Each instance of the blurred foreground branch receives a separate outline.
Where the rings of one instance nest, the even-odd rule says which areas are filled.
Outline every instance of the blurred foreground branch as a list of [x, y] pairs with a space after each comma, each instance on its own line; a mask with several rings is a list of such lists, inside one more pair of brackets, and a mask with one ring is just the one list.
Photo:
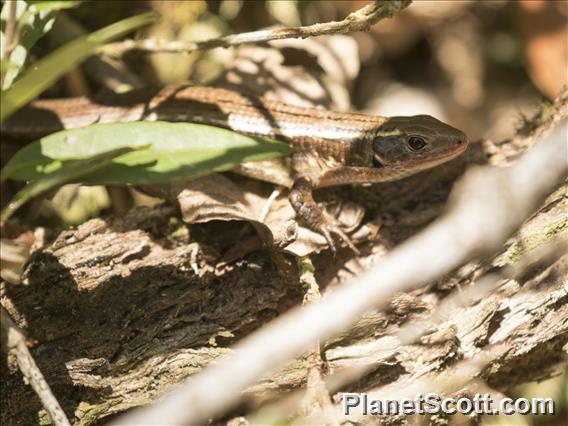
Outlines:
[[8, 350], [13, 353], [17, 360], [19, 368], [27, 382], [33, 389], [39, 398], [44, 408], [49, 415], [54, 425], [59, 426], [66, 426], [70, 425], [69, 421], [61, 408], [59, 403], [53, 394], [48, 384], [33, 358], [27, 346], [25, 336], [19, 328], [10, 317], [8, 313], [3, 306], [0, 306], [0, 323], [2, 334], [7, 340], [6, 345]]
[[510, 168], [483, 167], [471, 170], [456, 188], [449, 213], [420, 234], [395, 249], [370, 271], [354, 282], [326, 295], [322, 300], [304, 308], [293, 310], [237, 344], [233, 353], [193, 378], [184, 386], [154, 405], [136, 410], [118, 419], [115, 424], [160, 424], [201, 423], [212, 417], [218, 416], [239, 401], [242, 391], [253, 384], [264, 374], [303, 352], [318, 339], [326, 339], [354, 323], [364, 313], [372, 309], [383, 308], [391, 296], [396, 293], [410, 290], [444, 275], [475, 256], [492, 252], [501, 245], [526, 218], [566, 173], [568, 166], [566, 159], [567, 121], [563, 120], [555, 132], [545, 138], [540, 135], [541, 143], [523, 156]]
[[221, 47], [230, 47], [244, 44], [257, 43], [290, 38], [304, 38], [332, 34], [338, 34], [357, 31], [366, 31], [380, 20], [391, 17], [411, 4], [411, 0], [377, 1], [370, 4], [349, 14], [344, 20], [297, 27], [282, 27], [264, 30], [234, 34], [218, 38], [195, 42], [176, 41], [170, 42], [164, 42], [150, 39], [140, 40], [126, 40], [107, 44], [101, 48], [101, 52], [110, 55], [121, 55], [128, 51], [134, 50], [148, 53], [167, 52], [171, 53], [190, 52], [197, 50], [206, 50]]

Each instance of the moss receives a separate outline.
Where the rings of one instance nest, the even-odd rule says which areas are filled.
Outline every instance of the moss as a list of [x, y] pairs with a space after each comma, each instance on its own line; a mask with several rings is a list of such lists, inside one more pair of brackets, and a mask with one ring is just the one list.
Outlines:
[[531, 118], [529, 118], [520, 112], [519, 116], [518, 133], [520, 134], [527, 135], [529, 134], [539, 127], [547, 123], [553, 116], [556, 110], [556, 108], [554, 104], [548, 101], [542, 101], [538, 104], [539, 108], [536, 114]]
[[51, 421], [51, 417], [48, 414], [45, 409], [43, 409], [38, 412], [38, 423], [40, 426], [47, 425], [51, 425], [54, 423]]
[[531, 232], [520, 236], [508, 249], [508, 250], [499, 257], [496, 262], [498, 266], [510, 265], [515, 263], [527, 252], [533, 250], [538, 247], [557, 237], [560, 234], [568, 230], [568, 217], [564, 217], [556, 221], [546, 224], [541, 227], [536, 226], [530, 228]]
[[85, 406], [83, 410], [83, 415], [80, 420], [78, 424], [81, 425], [89, 425], [98, 422], [103, 417], [108, 414], [112, 407], [120, 404], [123, 402], [123, 398], [117, 398], [100, 404], [92, 405]]
[[312, 262], [310, 258], [307, 256], [303, 257], [299, 260], [299, 265], [300, 273], [301, 275], [305, 273], [311, 274], [312, 276], [315, 271], [315, 267]]
[[181, 225], [177, 227], [170, 232], [170, 236], [175, 239], [176, 238], [187, 238], [189, 231], [188, 227], [184, 224], [181, 224]]

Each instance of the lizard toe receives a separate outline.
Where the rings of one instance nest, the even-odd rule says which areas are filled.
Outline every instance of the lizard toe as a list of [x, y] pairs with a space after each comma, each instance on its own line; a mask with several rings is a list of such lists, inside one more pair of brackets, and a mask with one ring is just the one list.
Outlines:
[[361, 254], [360, 252], [350, 239], [338, 226], [331, 225], [327, 225], [322, 227], [320, 231], [328, 243], [330, 248], [335, 255], [337, 251], [335, 244], [332, 234], [336, 235], [341, 240], [357, 255]]

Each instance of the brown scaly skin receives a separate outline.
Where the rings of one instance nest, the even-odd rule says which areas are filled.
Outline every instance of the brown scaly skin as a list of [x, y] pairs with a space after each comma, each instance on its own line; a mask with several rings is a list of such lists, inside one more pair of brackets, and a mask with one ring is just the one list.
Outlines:
[[85, 126], [96, 123], [163, 120], [201, 123], [228, 128], [240, 133], [257, 136], [266, 136], [283, 141], [291, 145], [293, 153], [290, 158], [243, 164], [235, 170], [242, 174], [290, 188], [290, 201], [300, 219], [312, 229], [322, 234], [335, 252], [335, 247], [332, 235], [336, 235], [357, 253], [356, 248], [332, 219], [328, 218], [313, 199], [312, 191], [317, 188], [346, 184], [380, 182], [397, 180], [445, 162], [459, 155], [467, 148], [468, 140], [463, 132], [427, 115], [407, 117], [381, 117], [352, 113], [340, 113], [318, 108], [305, 108], [267, 100], [231, 90], [209, 87], [176, 86], [155, 90], [143, 90], [93, 99], [79, 98], [36, 101], [14, 115], [2, 127], [3, 136], [20, 139], [34, 139], [58, 130]]

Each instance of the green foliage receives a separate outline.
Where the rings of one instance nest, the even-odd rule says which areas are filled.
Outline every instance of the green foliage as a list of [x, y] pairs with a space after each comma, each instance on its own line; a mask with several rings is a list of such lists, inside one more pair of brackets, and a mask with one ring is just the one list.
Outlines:
[[[176, 179], [197, 177], [210, 172], [229, 170], [243, 162], [265, 159], [290, 153], [287, 145], [275, 141], [244, 136], [227, 130], [198, 124], [157, 122], [136, 122], [132, 123], [96, 124], [84, 128], [61, 131], [27, 145], [12, 157], [1, 173], [1, 180], [9, 178], [29, 182], [10, 202], [1, 215], [1, 221], [8, 219], [22, 204], [45, 191], [70, 182], [79, 182], [89, 184], [138, 184], [161, 183]], [[55, 51], [21, 74], [30, 49], [51, 27], [56, 13], [60, 9], [74, 6], [77, 2], [65, 1], [19, 1], [16, 16], [18, 45], [7, 60], [2, 63], [6, 91], [2, 92], [0, 121], [4, 120], [19, 108], [37, 96], [65, 73], [96, 52], [100, 45], [158, 19], [154, 12], [122, 20], [86, 36], [80, 37]], [[4, 30], [10, 9], [5, 6], [2, 11], [2, 23]]]
[[13, 65], [7, 72], [4, 78], [3, 85], [4, 90], [11, 86], [11, 85], [22, 71], [27, 60], [30, 50], [42, 36], [52, 28], [55, 19], [59, 10], [73, 7], [79, 3], [75, 1], [24, 1], [20, 0], [15, 2], [16, 8], [16, 38], [17, 44], [13, 47], [9, 58], [5, 58], [6, 44], [6, 36], [5, 32], [10, 13], [10, 2], [5, 2], [0, 15], [2, 31], [0, 31], [0, 56], [4, 59], [9, 61]]
[[60, 48], [36, 64], [8, 89], [4, 92], [1, 100], [0, 121], [4, 120], [16, 110], [37, 96], [65, 73], [94, 53], [99, 45], [123, 35], [141, 26], [154, 22], [158, 19], [158, 15], [154, 13], [148, 13], [125, 19], [95, 32], [75, 40]]
[[56, 11], [64, 9], [68, 9], [79, 5], [82, 1], [68, 0], [27, 0], [27, 2], [34, 13], [45, 11]]
[[210, 172], [230, 170], [242, 162], [266, 159], [289, 153], [289, 147], [284, 143], [241, 135], [221, 128], [191, 123], [149, 122], [126, 123], [97, 124], [84, 128], [61, 131], [48, 136], [26, 146], [16, 153], [3, 170], [3, 179], [27, 180], [34, 181], [40, 180], [54, 173], [60, 173], [70, 166], [74, 167], [76, 160], [84, 160], [127, 147], [139, 149], [115, 158], [107, 165], [88, 175], [82, 175], [81, 182], [89, 184], [138, 184], [161, 183], [177, 179], [197, 177]]
[[1, 213], [0, 220], [3, 222], [9, 218], [18, 208], [34, 197], [44, 192], [61, 185], [78, 179], [84, 176], [94, 172], [108, 165], [113, 159], [133, 150], [130, 148], [126, 147], [117, 149], [93, 156], [86, 160], [67, 161], [65, 166], [46, 175], [39, 179], [28, 184], [15, 195]]

